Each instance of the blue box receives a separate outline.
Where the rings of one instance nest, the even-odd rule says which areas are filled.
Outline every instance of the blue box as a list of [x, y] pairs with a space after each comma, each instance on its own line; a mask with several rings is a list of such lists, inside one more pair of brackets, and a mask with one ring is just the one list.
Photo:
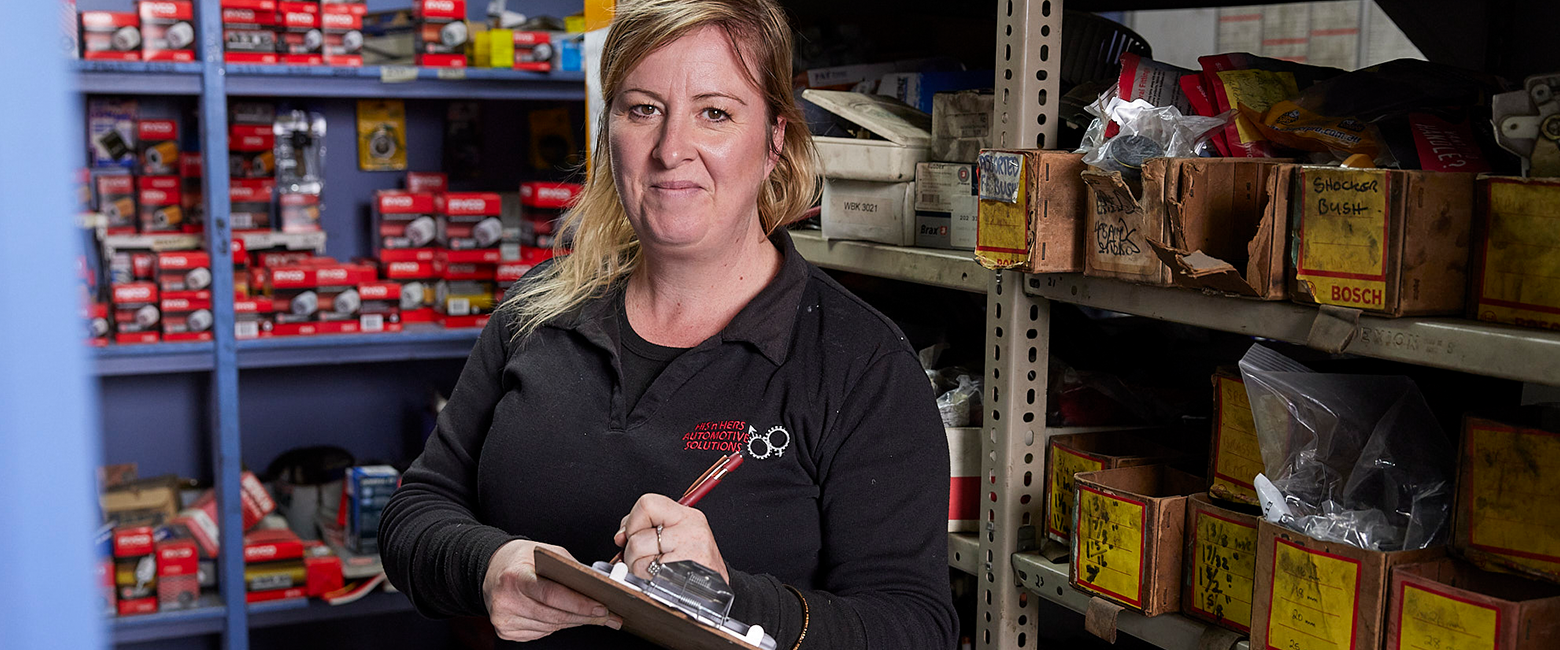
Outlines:
[[348, 513], [346, 525], [346, 544], [353, 552], [365, 554], [377, 553], [377, 532], [382, 512], [399, 484], [399, 472], [392, 467], [381, 465], [353, 467], [348, 470], [345, 479]]

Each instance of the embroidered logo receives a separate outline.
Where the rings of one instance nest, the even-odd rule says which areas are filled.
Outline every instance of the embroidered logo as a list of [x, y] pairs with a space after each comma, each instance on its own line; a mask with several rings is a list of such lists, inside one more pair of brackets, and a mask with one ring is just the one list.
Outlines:
[[732, 420], [700, 423], [682, 437], [685, 451], [705, 451], [710, 450], [728, 453], [742, 450], [755, 430], [744, 421]]
[[757, 434], [756, 430], [750, 427], [749, 432], [750, 436], [747, 441], [747, 452], [754, 460], [762, 460], [773, 456], [777, 458], [782, 457], [789, 446], [791, 439], [790, 433], [783, 426], [773, 426], [762, 434]]

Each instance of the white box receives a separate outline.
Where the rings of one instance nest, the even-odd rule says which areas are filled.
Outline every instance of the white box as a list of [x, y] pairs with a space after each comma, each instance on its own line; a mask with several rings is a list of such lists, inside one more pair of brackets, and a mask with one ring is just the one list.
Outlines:
[[870, 241], [894, 245], [909, 246], [915, 243], [915, 225], [912, 213], [915, 182], [887, 183], [825, 178], [821, 214], [822, 235], [826, 239], [849, 239]]
[[922, 247], [973, 250], [975, 246], [978, 215], [978, 198], [974, 181], [974, 165], [958, 163], [922, 162], [916, 166], [916, 189], [913, 206], [916, 231], [915, 245]]
[[814, 137], [825, 178], [888, 183], [913, 181], [916, 163], [928, 160], [931, 120], [930, 116], [889, 97], [850, 92], [810, 90], [802, 91], [804, 99], [884, 138], [880, 140], [828, 137]]

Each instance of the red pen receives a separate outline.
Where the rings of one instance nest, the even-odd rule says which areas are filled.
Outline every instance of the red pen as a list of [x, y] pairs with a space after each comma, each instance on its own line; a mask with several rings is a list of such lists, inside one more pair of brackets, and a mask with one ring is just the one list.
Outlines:
[[[741, 465], [744, 459], [743, 454], [739, 451], [720, 458], [695, 481], [685, 492], [677, 503], [686, 507], [693, 507], [719, 483], [722, 478]], [[621, 550], [611, 561], [614, 565], [622, 559]]]

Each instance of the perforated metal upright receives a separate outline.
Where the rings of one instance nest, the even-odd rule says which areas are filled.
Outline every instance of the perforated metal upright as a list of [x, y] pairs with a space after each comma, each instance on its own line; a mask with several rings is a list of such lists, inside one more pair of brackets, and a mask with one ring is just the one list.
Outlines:
[[[1012, 568], [1012, 554], [1034, 546], [1042, 504], [1050, 311], [1049, 301], [1025, 295], [1021, 273], [999, 272], [992, 275], [987, 293], [988, 343], [986, 404], [989, 408], [982, 443], [983, 498], [979, 550], [980, 557], [977, 613], [978, 647], [1004, 650], [1035, 647], [1036, 598], [1021, 588]], [[1058, 113], [1062, 11], [1061, 0], [998, 0], [993, 127], [994, 145], [999, 148], [1044, 148], [1054, 143]]]

